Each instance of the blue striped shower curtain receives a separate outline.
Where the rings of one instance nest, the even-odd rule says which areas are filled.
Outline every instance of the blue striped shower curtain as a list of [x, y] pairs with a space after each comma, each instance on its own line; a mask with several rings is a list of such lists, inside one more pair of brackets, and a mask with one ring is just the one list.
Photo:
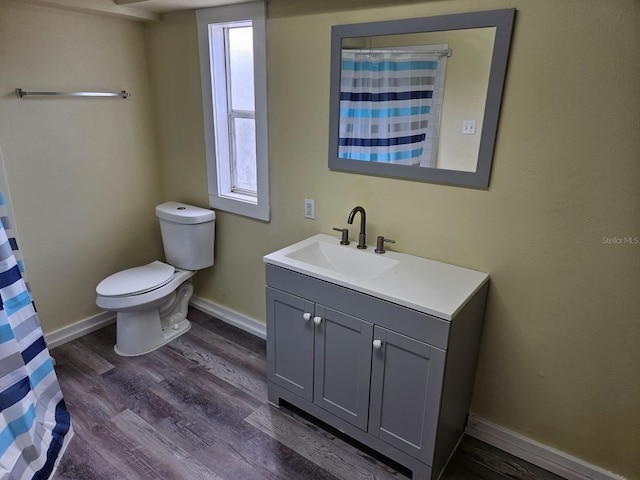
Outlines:
[[435, 166], [435, 156], [437, 149], [437, 136], [442, 99], [441, 91], [443, 87], [443, 63], [440, 54], [416, 51], [390, 52], [374, 50], [367, 52], [343, 50], [341, 72], [339, 156], [346, 159], [420, 166]]
[[0, 227], [0, 480], [20, 480], [27, 479], [42, 480], [50, 478], [73, 434], [68, 413], [36, 312], [23, 276], [24, 269], [15, 238], [6, 232], [11, 229], [10, 208], [6, 205], [4, 196], [0, 191], [0, 216], [2, 220]]

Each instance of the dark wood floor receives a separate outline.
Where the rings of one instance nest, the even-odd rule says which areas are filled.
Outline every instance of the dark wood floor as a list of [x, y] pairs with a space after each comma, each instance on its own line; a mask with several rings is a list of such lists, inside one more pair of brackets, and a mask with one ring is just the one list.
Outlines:
[[[60, 383], [72, 418], [75, 434], [54, 478], [60, 480], [122, 479], [127, 480], [174, 479], [178, 480], [341, 479], [406, 479], [407, 472], [399, 471], [342, 439], [337, 432], [326, 429], [301, 413], [288, 408], [277, 409], [267, 404], [264, 341], [195, 310], [191, 310], [192, 330], [168, 345], [142, 357], [124, 358], [114, 354], [115, 326], [110, 326], [52, 350]], [[503, 480], [507, 479], [552, 480], [560, 478], [470, 437], [465, 437], [441, 479], [446, 480]]]

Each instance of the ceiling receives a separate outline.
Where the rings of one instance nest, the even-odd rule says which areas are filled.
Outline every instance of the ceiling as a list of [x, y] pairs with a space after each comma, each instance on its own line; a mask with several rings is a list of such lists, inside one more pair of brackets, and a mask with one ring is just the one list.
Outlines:
[[112, 16], [117, 16], [144, 21], [160, 21], [161, 15], [172, 12], [197, 9], [239, 3], [244, 3], [252, 0], [21, 0], [25, 3], [37, 4], [49, 7]]

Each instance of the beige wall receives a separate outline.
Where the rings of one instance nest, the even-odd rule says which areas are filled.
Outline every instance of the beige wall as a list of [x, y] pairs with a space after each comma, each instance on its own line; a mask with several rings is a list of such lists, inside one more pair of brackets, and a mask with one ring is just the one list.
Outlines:
[[[138, 23], [3, 1], [0, 5], [0, 139], [22, 252], [43, 329], [48, 333], [100, 313], [95, 304], [95, 287], [99, 281], [115, 271], [154, 259], [161, 251], [158, 228], [152, 207], [161, 200], [155, 141], [151, 121], [150, 96], [143, 26]], [[16, 87], [34, 91], [129, 90], [131, 99], [17, 98], [13, 92]]]
[[[483, 191], [334, 172], [327, 169], [329, 35], [331, 24], [453, 13], [479, 9], [473, 0], [408, 1], [384, 8], [385, 0], [269, 0], [268, 61], [272, 221], [268, 224], [218, 211], [215, 267], [196, 275], [197, 294], [264, 322], [264, 270], [261, 255], [315, 233], [346, 225], [347, 212], [358, 203], [367, 208], [369, 241], [379, 234], [395, 239], [397, 250], [490, 272], [492, 280], [472, 409], [479, 416], [602, 467], [636, 479], [640, 468], [640, 374], [639, 324], [640, 245], [604, 243], [603, 238], [640, 237], [640, 135], [640, 98], [637, 87], [640, 76], [640, 4], [634, 0], [486, 0], [481, 8], [518, 8], [490, 189]], [[25, 261], [44, 330], [49, 332], [99, 313], [94, 304], [94, 285], [111, 272], [160, 257], [159, 233], [152, 208], [158, 201], [172, 199], [207, 205], [195, 16], [179, 14], [145, 27], [131, 22], [0, 1], [0, 139]], [[131, 100], [15, 99], [15, 87], [36, 90], [129, 89]], [[316, 199], [316, 221], [303, 219], [303, 198]]]
[[[602, 237], [640, 237], [640, 146], [639, 127], [640, 7], [636, 1], [494, 0], [483, 2], [482, 9], [513, 7], [518, 9], [490, 188], [484, 191], [334, 172], [327, 170], [327, 145], [330, 25], [478, 10], [477, 2], [466, 0], [412, 2], [387, 8], [364, 8], [373, 2], [269, 0], [268, 73], [272, 222], [268, 224], [218, 212], [215, 268], [197, 275], [197, 294], [264, 322], [264, 277], [261, 255], [320, 231], [330, 233], [333, 226], [344, 226], [350, 209], [359, 203], [367, 209], [369, 241], [379, 234], [395, 239], [397, 250], [489, 272], [492, 280], [472, 410], [486, 419], [599, 466], [633, 478], [640, 470], [640, 374], [639, 323], [640, 245], [607, 245]], [[147, 27], [157, 105], [163, 106], [158, 130], [165, 196], [206, 204], [200, 106], [194, 15], [178, 15]], [[316, 199], [316, 221], [303, 219], [303, 198]]]
[[[438, 37], [451, 36], [450, 47], [453, 51], [453, 55], [447, 61], [445, 91], [439, 137], [437, 160], [436, 166], [440, 168], [475, 172], [476, 170], [489, 78], [490, 68], [496, 28], [483, 28], [451, 32], [433, 32], [434, 44]], [[464, 120], [472, 120], [476, 122], [474, 135], [461, 134], [462, 126]]]

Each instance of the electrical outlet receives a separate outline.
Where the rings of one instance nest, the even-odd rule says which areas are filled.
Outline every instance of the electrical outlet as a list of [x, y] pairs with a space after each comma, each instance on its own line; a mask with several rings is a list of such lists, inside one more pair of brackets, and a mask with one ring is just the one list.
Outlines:
[[304, 201], [304, 217], [308, 219], [315, 219], [315, 202], [313, 199], [305, 198]]

